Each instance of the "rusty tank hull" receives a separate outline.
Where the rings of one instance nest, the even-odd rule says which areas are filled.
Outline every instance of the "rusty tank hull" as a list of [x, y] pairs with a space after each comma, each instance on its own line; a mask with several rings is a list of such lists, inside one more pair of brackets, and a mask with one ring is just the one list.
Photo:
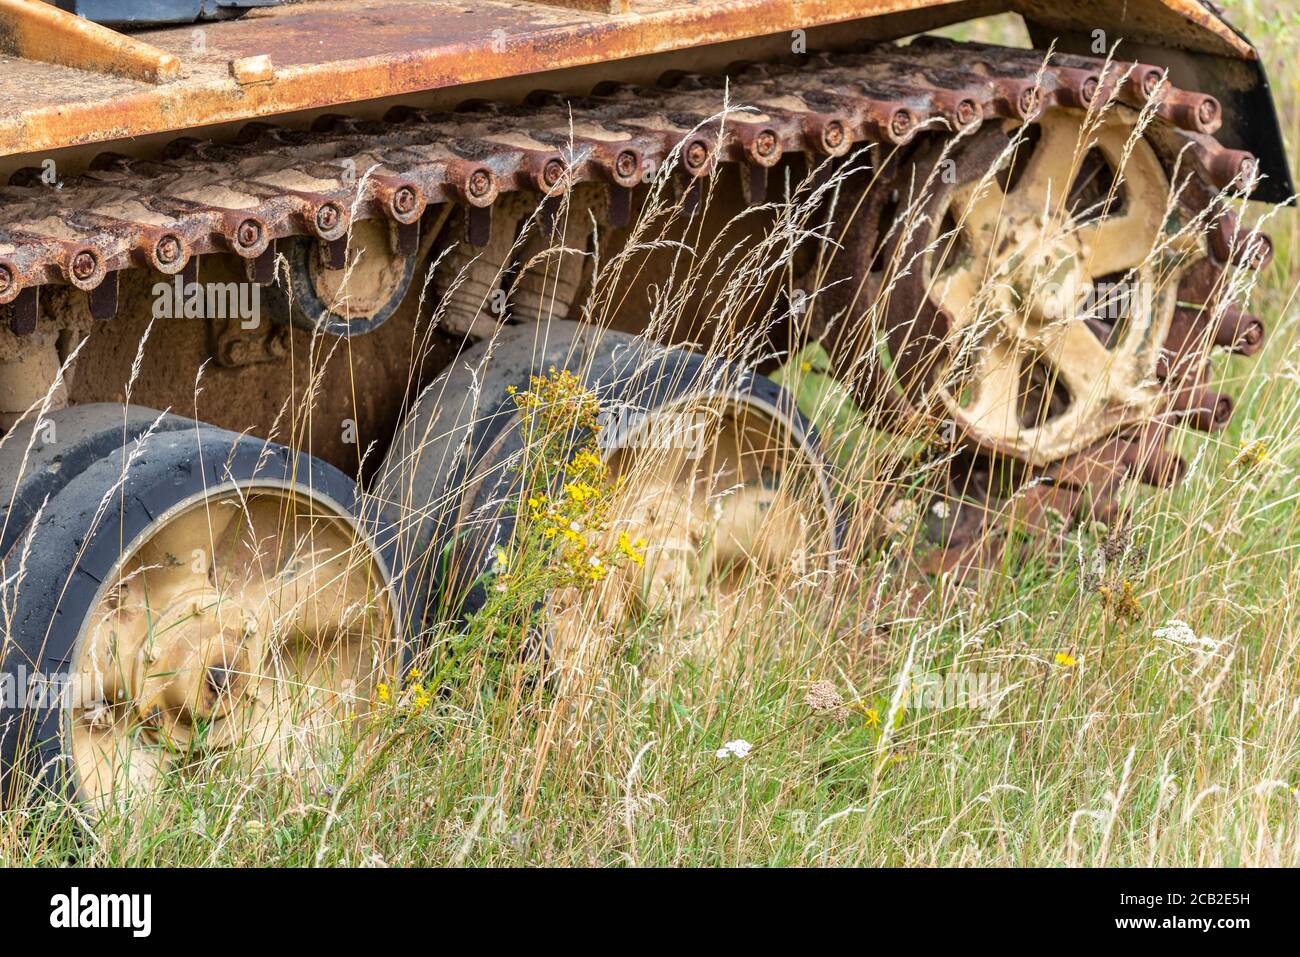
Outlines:
[[714, 57], [719, 66], [743, 57], [742, 48], [774, 55], [790, 52], [792, 31], [801, 31], [809, 47], [847, 46], [865, 40], [890, 40], [1001, 11], [1021, 14], [1039, 46], [1096, 55], [1118, 41], [1117, 56], [1156, 62], [1170, 69], [1173, 82], [1208, 93], [1228, 104], [1224, 144], [1256, 153], [1268, 174], [1265, 200], [1289, 197], [1289, 177], [1266, 78], [1254, 47], [1211, 7], [1196, 0], [1109, 1], [1089, 4], [1083, 21], [1068, 16], [1059, 5], [1031, 0], [935, 2], [927, 0], [730, 0], [714, 3], [560, 0], [539, 3], [365, 2], [322, 0], [256, 11], [237, 21], [123, 34], [92, 25], [36, 0], [5, 0], [0, 5], [0, 64], [4, 65], [5, 101], [0, 110], [0, 158], [354, 104], [380, 111], [378, 101], [399, 96], [423, 105], [440, 103], [437, 91], [459, 90], [454, 96], [492, 96], [493, 87], [461, 88], [531, 77], [533, 87], [566, 86], [563, 71], [597, 68], [568, 75], [567, 84], [580, 86], [602, 71], [631, 80], [666, 68], [657, 58], [689, 51], [692, 63]]

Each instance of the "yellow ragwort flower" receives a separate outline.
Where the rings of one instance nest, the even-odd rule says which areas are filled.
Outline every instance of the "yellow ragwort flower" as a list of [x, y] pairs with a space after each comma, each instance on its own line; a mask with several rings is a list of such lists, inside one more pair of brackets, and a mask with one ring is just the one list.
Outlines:
[[646, 545], [644, 538], [637, 538], [634, 542], [625, 531], [620, 531], [618, 538], [617, 545], [620, 552], [636, 565], [641, 568], [644, 564], [644, 557], [643, 550]]

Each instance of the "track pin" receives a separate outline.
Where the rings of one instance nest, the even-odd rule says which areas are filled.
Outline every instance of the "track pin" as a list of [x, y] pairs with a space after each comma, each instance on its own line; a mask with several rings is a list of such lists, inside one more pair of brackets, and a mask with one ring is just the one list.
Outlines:
[[1169, 453], [1157, 446], [1148, 448], [1138, 461], [1138, 476], [1141, 482], [1152, 487], [1166, 487], [1178, 484], [1182, 481], [1187, 469], [1186, 461], [1180, 456]]
[[1233, 413], [1234, 403], [1231, 396], [1206, 388], [1186, 390], [1175, 401], [1175, 408], [1181, 413], [1186, 424], [1199, 431], [1210, 432], [1219, 430], [1226, 427]]
[[1263, 344], [1266, 334], [1264, 323], [1256, 316], [1236, 307], [1228, 307], [1224, 312], [1215, 331], [1214, 340], [1215, 345], [1231, 349], [1234, 354], [1248, 356], [1255, 354]]

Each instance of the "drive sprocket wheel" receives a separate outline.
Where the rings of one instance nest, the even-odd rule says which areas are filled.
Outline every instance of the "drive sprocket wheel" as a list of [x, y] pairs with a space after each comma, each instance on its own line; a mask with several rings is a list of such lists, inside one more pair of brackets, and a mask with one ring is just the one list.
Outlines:
[[[1032, 525], [1042, 525], [1050, 508], [1065, 519], [1116, 517], [1120, 482], [1130, 475], [1157, 486], [1180, 479], [1185, 464], [1163, 446], [1179, 421], [1207, 431], [1225, 426], [1232, 412], [1232, 400], [1205, 387], [1213, 345], [1251, 354], [1263, 341], [1260, 321], [1218, 301], [1229, 257], [1258, 268], [1267, 254], [1267, 241], [1240, 242], [1237, 222], [1214, 203], [1215, 191], [1199, 180], [1174, 182], [1175, 156], [1158, 131], [1141, 131], [1138, 113], [1115, 104], [1102, 111], [1050, 108], [1024, 129], [988, 127], [952, 145], [936, 137], [902, 162], [866, 210], [868, 227], [854, 229], [849, 266], [860, 276], [874, 255], [879, 273], [873, 288], [887, 290], [881, 302], [888, 386], [912, 427], [924, 421], [964, 449], [952, 462], [946, 503], [928, 529], [940, 548], [923, 563], [937, 571], [963, 562], [1012, 505]], [[1233, 243], [1213, 241], [1231, 231]]]

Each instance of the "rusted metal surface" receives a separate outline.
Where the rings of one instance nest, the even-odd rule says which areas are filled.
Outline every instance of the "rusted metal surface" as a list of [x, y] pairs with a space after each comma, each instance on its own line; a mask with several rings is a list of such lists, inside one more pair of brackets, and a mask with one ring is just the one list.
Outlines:
[[534, 2], [577, 10], [612, 14], [627, 13], [631, 7], [631, 0], [534, 0]]
[[[574, 8], [570, 0], [552, 4], [481, 0], [468, 4], [437, 0], [310, 0], [304, 3], [255, 11], [242, 20], [203, 25], [200, 45], [191, 26], [143, 33], [135, 39], [182, 61], [184, 78], [161, 85], [84, 78], [78, 71], [0, 57], [5, 97], [0, 105], [0, 156], [248, 119], [598, 63], [919, 10], [934, 10], [934, 23], [948, 22], [956, 5], [923, 0], [737, 0], [689, 4], [672, 0], [632, 0], [623, 14], [594, 13]], [[1128, 0], [1121, 5], [1107, 1], [1122, 28], [1140, 39], [1174, 35], [1189, 47], [1232, 56], [1253, 57], [1253, 50], [1210, 13], [1190, 19], [1190, 0]], [[271, 56], [275, 70], [264, 83], [240, 84], [229, 63], [265, 55]], [[1036, 6], [1028, 0], [1008, 0], [1002, 7], [1011, 11]], [[29, 4], [36, 0], [2, 0], [6, 5]], [[1094, 18], [1111, 15], [1089, 9]]]
[[1258, 58], [1253, 46], [1231, 27], [1210, 5], [1199, 0], [1161, 0], [1154, 2], [1127, 0], [1090, 0], [1085, 4], [1069, 4], [1054, 0], [1013, 0], [1016, 11], [1041, 24], [1065, 31], [1080, 30], [1091, 36], [1093, 31], [1101, 30], [1104, 48], [1119, 40], [1152, 43], [1163, 46], [1194, 50], [1252, 60]]
[[[756, 65], [733, 70], [731, 100], [763, 112], [736, 112], [721, 123], [716, 117], [727, 78], [695, 75], [667, 77], [670, 88], [651, 89], [609, 83], [587, 98], [539, 92], [521, 107], [485, 104], [450, 114], [396, 107], [384, 121], [362, 121], [340, 115], [319, 117], [311, 132], [250, 123], [236, 144], [221, 145], [190, 138], [177, 139], [156, 161], [102, 153], [89, 171], [50, 187], [36, 168], [18, 171], [0, 194], [0, 304], [16, 302], [14, 331], [30, 326], [31, 299], [43, 284], [67, 284], [91, 293], [92, 312], [105, 319], [115, 311], [115, 272], [133, 267], [178, 274], [195, 256], [230, 252], [247, 260], [252, 278], [269, 278], [274, 240], [303, 235], [336, 245], [354, 218], [389, 220], [399, 229], [413, 226], [430, 204], [463, 203], [470, 241], [486, 243], [493, 201], [502, 193], [517, 191], [554, 196], [580, 182], [603, 183], [611, 190], [611, 222], [627, 219], [631, 188], [670, 161], [688, 178], [704, 177], [717, 162], [738, 163], [750, 192], [760, 196], [767, 171], [788, 151], [840, 156], [858, 143], [905, 143], [927, 128], [972, 128], [995, 117], [1021, 120], [1050, 105], [1077, 105], [1108, 90], [1098, 61], [1077, 60], [1041, 73], [1038, 58], [984, 46], [925, 43], [906, 50], [880, 44], [856, 54], [810, 56], [799, 65]], [[1161, 117], [1200, 130], [1203, 114], [1183, 107], [1205, 99], [1171, 87], [1158, 105]], [[1117, 95], [1139, 104], [1145, 94], [1141, 84], [1127, 84]]]
[[0, 0], [0, 53], [19, 58], [57, 64], [97, 73], [103, 73], [152, 84], [175, 80], [180, 76], [180, 61], [176, 56], [76, 16], [41, 0]]

